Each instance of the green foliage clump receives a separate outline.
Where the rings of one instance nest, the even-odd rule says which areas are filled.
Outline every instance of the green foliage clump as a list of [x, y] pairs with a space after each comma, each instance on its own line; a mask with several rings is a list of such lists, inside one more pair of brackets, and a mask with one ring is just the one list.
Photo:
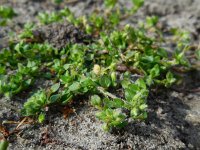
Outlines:
[[29, 98], [25, 104], [24, 103], [24, 108], [21, 110], [23, 115], [26, 116], [31, 116], [35, 115], [40, 112], [42, 111], [42, 110], [45, 106], [47, 102], [47, 99], [45, 91], [39, 91], [37, 92]]
[[41, 24], [50, 24], [54, 22], [58, 22], [63, 20], [66, 19], [67, 19], [67, 21], [74, 23], [78, 22], [77, 21], [73, 13], [67, 8], [66, 8], [64, 9], [63, 9], [57, 12], [48, 13], [48, 12], [39, 13], [38, 16], [38, 18]]
[[0, 6], [0, 26], [5, 26], [6, 25], [8, 20], [13, 18], [16, 14], [12, 8], [10, 7]]
[[[13, 44], [8, 48], [3, 50], [0, 54], [0, 93], [8, 97], [15, 95], [30, 87], [38, 79], [43, 79], [51, 81], [52, 85], [38, 91], [31, 96], [24, 105], [21, 112], [25, 116], [38, 116], [38, 120], [41, 124], [45, 119], [45, 108], [56, 104], [65, 105], [80, 96], [91, 98], [91, 105], [98, 109], [96, 116], [104, 122], [103, 129], [107, 131], [113, 128], [120, 128], [125, 126], [131, 118], [134, 121], [147, 119], [147, 99], [151, 88], [158, 86], [162, 86], [169, 87], [176, 82], [176, 76], [173, 72], [173, 67], [181, 66], [187, 69], [191, 66], [184, 53], [188, 50], [188, 40], [189, 35], [185, 32], [180, 32], [173, 30], [174, 34], [174, 38], [181, 37], [177, 42], [176, 50], [170, 57], [164, 48], [160, 46], [163, 42], [155, 38], [157, 37], [164, 38], [160, 30], [156, 26], [158, 19], [156, 16], [146, 18], [146, 24], [141, 24], [137, 29], [128, 25], [122, 28], [118, 28], [119, 21], [125, 14], [115, 7], [117, 1], [108, 0], [104, 3], [109, 9], [108, 13], [100, 14], [95, 12], [88, 16], [82, 16], [76, 19], [72, 12], [67, 8], [50, 14], [45, 13], [41, 13], [38, 17], [42, 24], [47, 24], [64, 20], [65, 19], [76, 26], [80, 26], [85, 32], [89, 33], [94, 37], [89, 44], [66, 44], [65, 48], [59, 50], [46, 43], [27, 43], [25, 38], [33, 38], [33, 25], [27, 24], [24, 30], [19, 36], [21, 41], [17, 44]], [[143, 4], [143, 0], [133, 0], [133, 13]], [[155, 36], [147, 35], [151, 31]]]

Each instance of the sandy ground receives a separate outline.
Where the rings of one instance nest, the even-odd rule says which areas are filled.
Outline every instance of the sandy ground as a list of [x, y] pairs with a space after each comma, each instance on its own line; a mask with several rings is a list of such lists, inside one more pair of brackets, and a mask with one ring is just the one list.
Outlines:
[[[21, 132], [18, 136], [10, 137], [11, 143], [9, 147], [10, 150], [16, 150], [27, 149], [34, 150], [39, 149], [50, 150], [75, 149], [73, 150], [83, 149], [85, 150], [90, 149], [94, 150], [99, 149], [107, 149], [111, 150], [124, 149], [142, 149], [146, 150], [157, 149], [163, 150], [184, 149], [200, 149], [200, 93], [194, 92], [188, 92], [188, 90], [196, 89], [200, 87], [200, 72], [196, 71], [184, 75], [184, 83], [180, 86], [167, 90], [166, 89], [162, 90], [156, 94], [150, 94], [148, 101], [149, 108], [148, 109], [149, 114], [148, 119], [144, 122], [140, 122], [129, 124], [125, 129], [108, 133], [103, 132], [101, 128], [102, 123], [94, 117], [96, 110], [90, 106], [87, 100], [83, 99], [76, 102], [73, 106], [75, 113], [72, 114], [65, 120], [62, 113], [63, 108], [58, 106], [52, 109], [47, 116], [47, 121], [42, 125], [28, 125], [23, 127]], [[164, 24], [165, 28], [176, 27], [187, 30], [191, 32], [191, 38], [194, 43], [198, 43], [200, 38], [200, 0], [146, 0], [145, 4], [137, 14], [124, 21], [122, 24], [130, 23], [135, 24], [138, 20], [142, 20], [149, 15], [155, 15], [159, 16], [161, 22]], [[4, 2], [4, 5], [12, 5], [19, 15], [13, 20], [14, 23], [8, 27], [0, 28], [0, 40], [7, 36], [8, 32], [12, 30], [16, 31], [20, 31], [24, 23], [28, 21], [37, 21], [35, 17], [39, 11], [51, 11], [59, 9], [65, 6], [57, 6], [45, 0], [41, 1], [20, 0], [15, 3], [11, 1]], [[78, 15], [85, 13], [88, 13], [97, 6], [101, 6], [102, 2], [97, 0], [84, 0], [74, 5], [68, 5]], [[20, 116], [12, 110], [0, 106], [0, 121], [7, 120], [19, 120]], [[7, 102], [14, 106], [19, 108], [31, 92], [23, 93], [21, 95], [14, 97], [13, 101], [9, 101]], [[6, 99], [1, 96], [0, 101], [6, 101]]]

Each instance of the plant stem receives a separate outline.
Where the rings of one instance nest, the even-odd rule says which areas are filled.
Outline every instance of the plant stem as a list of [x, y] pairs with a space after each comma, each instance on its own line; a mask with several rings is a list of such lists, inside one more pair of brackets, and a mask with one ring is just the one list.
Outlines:
[[104, 95], [104, 96], [109, 97], [113, 99], [119, 98], [118, 97], [104, 90], [105, 89], [101, 87], [97, 87], [98, 91]]
[[[104, 96], [109, 97], [113, 99], [117, 99], [118, 97], [114, 95], [113, 94], [108, 92], [104, 90], [105, 89], [101, 87], [97, 87], [98, 91], [104, 95]], [[128, 104], [128, 102], [123, 99], [119, 98], [125, 103]]]

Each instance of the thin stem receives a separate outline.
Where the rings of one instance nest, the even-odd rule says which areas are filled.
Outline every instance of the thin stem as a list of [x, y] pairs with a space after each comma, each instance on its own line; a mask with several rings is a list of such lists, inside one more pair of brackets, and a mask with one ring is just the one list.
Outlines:
[[109, 97], [113, 99], [117, 99], [117, 98], [122, 100], [124, 103], [129, 104], [128, 102], [123, 99], [119, 98], [111, 93], [108, 92], [104, 90], [105, 89], [101, 87], [97, 87], [98, 91], [104, 95], [104, 96]]
[[101, 93], [107, 97], [107, 96], [113, 99], [119, 98], [118, 97], [104, 90], [105, 89], [101, 87], [97, 87], [97, 88], [99, 91]]

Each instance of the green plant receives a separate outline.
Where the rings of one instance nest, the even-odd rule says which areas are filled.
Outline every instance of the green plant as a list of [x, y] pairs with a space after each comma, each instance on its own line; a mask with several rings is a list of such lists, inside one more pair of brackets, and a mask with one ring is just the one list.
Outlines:
[[132, 1], [134, 5], [132, 9], [133, 12], [135, 12], [144, 4], [144, 0], [132, 0]]
[[39, 13], [38, 16], [38, 20], [39, 18], [40, 23], [45, 24], [50, 24], [54, 22], [64, 21], [63, 20], [65, 19], [70, 22], [74, 24], [78, 23], [77, 22], [76, 18], [75, 18], [73, 13], [68, 9], [70, 8], [67, 8], [63, 9], [57, 12], [53, 12], [49, 14], [48, 12]]
[[110, 7], [113, 8], [117, 2], [117, 0], [104, 0], [104, 3], [106, 7]]
[[3, 140], [0, 141], [0, 149], [3, 150], [7, 150], [9, 143], [9, 142], [3, 139]]
[[[59, 50], [46, 43], [30, 43], [26, 42], [25, 38], [34, 38], [32, 30], [38, 27], [30, 24], [26, 25], [23, 32], [19, 36], [20, 42], [11, 45], [0, 53], [0, 93], [10, 97], [17, 94], [33, 85], [35, 80], [40, 79], [48, 80], [52, 85], [36, 91], [25, 103], [21, 111], [23, 116], [38, 116], [38, 122], [42, 123], [45, 119], [45, 108], [56, 104], [65, 105], [80, 96], [91, 98], [91, 105], [98, 109], [96, 116], [104, 122], [103, 129], [109, 131], [113, 128], [120, 128], [125, 126], [130, 118], [134, 121], [143, 120], [147, 118], [147, 100], [150, 89], [159, 86], [163, 86], [168, 87], [175, 83], [176, 79], [172, 68], [180, 66], [187, 69], [191, 66], [184, 53], [188, 50], [189, 44], [187, 32], [180, 32], [173, 30], [174, 34], [173, 38], [180, 38], [177, 43], [176, 51], [170, 57], [164, 48], [159, 45], [163, 45], [162, 41], [155, 38], [159, 36], [164, 39], [162, 33], [156, 25], [158, 21], [158, 17], [148, 17], [145, 24], [141, 24], [138, 28], [134, 28], [128, 25], [122, 28], [117, 28], [121, 17], [125, 14], [115, 7], [117, 1], [110, 1], [105, 1], [106, 6], [109, 6], [109, 11], [101, 14], [95, 12], [88, 16], [82, 16], [78, 18], [67, 8], [50, 14], [45, 13], [41, 13], [38, 17], [42, 24], [47, 24], [67, 20], [74, 25], [79, 26], [86, 32], [95, 38], [88, 44], [81, 43], [77, 44], [68, 43], [65, 48]], [[131, 14], [137, 10], [143, 4], [143, 0], [133, 0], [134, 5]], [[152, 37], [148, 35], [149, 30], [154, 33]]]
[[10, 7], [0, 6], [0, 26], [5, 26], [6, 25], [8, 20], [13, 18], [16, 14], [12, 8]]

